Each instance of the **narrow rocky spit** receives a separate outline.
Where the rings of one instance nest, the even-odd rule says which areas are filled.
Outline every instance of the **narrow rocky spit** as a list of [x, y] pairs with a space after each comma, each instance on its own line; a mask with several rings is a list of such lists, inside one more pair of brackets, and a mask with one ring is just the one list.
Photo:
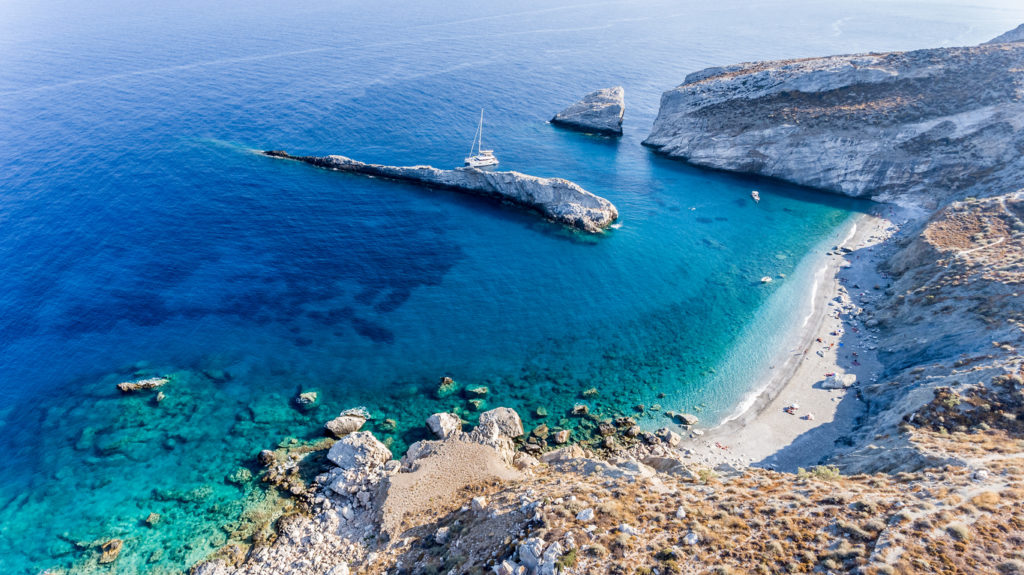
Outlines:
[[587, 95], [582, 99], [554, 116], [550, 123], [557, 125], [585, 132], [616, 136], [622, 136], [622, 124], [625, 108], [623, 87], [616, 87], [598, 90]]
[[512, 171], [494, 172], [471, 168], [445, 170], [427, 166], [398, 167], [364, 163], [342, 156], [294, 156], [282, 151], [264, 151], [265, 156], [299, 161], [327, 169], [420, 184], [432, 187], [459, 191], [497, 199], [530, 209], [553, 221], [590, 233], [600, 233], [611, 225], [618, 217], [618, 211], [612, 203], [585, 190], [573, 182], [559, 178], [541, 178]]

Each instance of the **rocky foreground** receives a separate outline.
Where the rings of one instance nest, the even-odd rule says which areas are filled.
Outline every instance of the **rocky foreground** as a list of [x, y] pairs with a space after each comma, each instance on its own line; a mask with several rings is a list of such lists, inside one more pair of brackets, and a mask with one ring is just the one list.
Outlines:
[[618, 211], [612, 203], [585, 190], [573, 182], [559, 178], [542, 178], [515, 172], [493, 172], [470, 168], [444, 170], [428, 166], [398, 167], [364, 163], [342, 156], [294, 156], [282, 151], [265, 151], [264, 155], [277, 158], [296, 160], [327, 169], [416, 183], [438, 188], [454, 190], [498, 199], [533, 210], [552, 220], [589, 233], [599, 233], [610, 226], [618, 217]]

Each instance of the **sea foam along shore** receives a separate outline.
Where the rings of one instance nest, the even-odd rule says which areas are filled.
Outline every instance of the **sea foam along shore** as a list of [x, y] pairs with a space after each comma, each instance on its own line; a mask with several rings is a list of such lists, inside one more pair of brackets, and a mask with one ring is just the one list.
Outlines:
[[[877, 255], [871, 253], [897, 230], [893, 220], [903, 220], [905, 209], [879, 203], [871, 213], [854, 217], [842, 242], [813, 261], [815, 270], [803, 321], [784, 337], [784, 343], [765, 370], [767, 376], [763, 384], [754, 386], [729, 417], [702, 436], [695, 436], [688, 446], [694, 462], [714, 466], [724, 463], [739, 466], [754, 464], [789, 470], [813, 465], [831, 453], [836, 440], [851, 429], [862, 410], [852, 389], [823, 389], [821, 383], [826, 373], [853, 374], [859, 383], [877, 376], [880, 366], [867, 340], [871, 334], [861, 331], [853, 314], [840, 312], [854, 305], [844, 283], [869, 288], [877, 284]], [[840, 349], [845, 357], [855, 349], [858, 366], [840, 357]], [[794, 403], [800, 406], [793, 414], [785, 412], [784, 408]], [[841, 335], [844, 346], [828, 345], [837, 342]], [[840, 282], [840, 272], [850, 280]], [[813, 419], [803, 419], [808, 414], [813, 414]]]

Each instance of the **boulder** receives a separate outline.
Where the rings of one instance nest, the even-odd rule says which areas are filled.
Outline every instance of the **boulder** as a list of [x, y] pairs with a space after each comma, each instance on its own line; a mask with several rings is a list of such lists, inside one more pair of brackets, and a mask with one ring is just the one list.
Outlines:
[[428, 427], [435, 437], [441, 439], [445, 439], [461, 432], [462, 428], [462, 422], [458, 415], [451, 413], [434, 413], [425, 421]]
[[624, 89], [620, 86], [602, 89], [586, 95], [579, 101], [558, 113], [552, 118], [551, 123], [557, 125], [582, 131], [617, 136], [622, 134], [622, 122], [624, 114]]
[[544, 463], [549, 463], [586, 457], [586, 455], [583, 449], [577, 445], [570, 445], [563, 448], [553, 450], [545, 453], [540, 456], [540, 461]]
[[363, 408], [355, 408], [344, 411], [336, 418], [329, 421], [325, 424], [325, 430], [331, 435], [335, 437], [340, 438], [357, 431], [362, 427], [369, 418], [369, 413]]
[[691, 426], [695, 425], [699, 422], [699, 418], [694, 415], [686, 413], [677, 414], [675, 418], [678, 422], [684, 425]]
[[824, 389], [844, 389], [853, 385], [856, 381], [856, 374], [833, 374], [826, 377], [822, 382], [821, 387]]
[[557, 444], [563, 444], [569, 441], [571, 433], [571, 431], [566, 429], [557, 431], [554, 435], [554, 442]]
[[526, 567], [528, 571], [533, 572], [537, 569], [543, 556], [544, 542], [541, 538], [531, 537], [519, 544], [518, 548], [519, 558], [522, 565]]
[[677, 447], [682, 441], [682, 436], [667, 428], [658, 429], [655, 434], [658, 439], [671, 447]]
[[375, 468], [383, 465], [392, 458], [392, 453], [384, 444], [379, 441], [369, 432], [354, 432], [347, 435], [335, 443], [328, 452], [327, 459], [337, 466], [343, 469], [350, 469], [358, 467], [370, 467]]
[[479, 425], [482, 426], [493, 424], [501, 435], [510, 438], [514, 438], [524, 435], [524, 430], [522, 422], [517, 412], [512, 409], [504, 407], [501, 407], [481, 413], [479, 420]]
[[564, 552], [562, 545], [557, 541], [551, 543], [543, 553], [542, 560], [537, 569], [538, 575], [556, 575], [559, 571], [558, 561], [560, 560]]

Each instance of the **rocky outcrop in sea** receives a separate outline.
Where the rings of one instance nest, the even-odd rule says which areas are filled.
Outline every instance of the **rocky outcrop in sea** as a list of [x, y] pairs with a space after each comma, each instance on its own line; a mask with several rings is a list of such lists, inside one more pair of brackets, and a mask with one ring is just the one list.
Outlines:
[[533, 210], [556, 222], [590, 233], [599, 233], [610, 226], [618, 217], [617, 209], [611, 202], [587, 191], [573, 182], [559, 178], [542, 178], [512, 171], [494, 172], [471, 168], [445, 170], [427, 166], [399, 167], [364, 163], [342, 156], [294, 156], [282, 151], [267, 151], [262, 154], [272, 157], [295, 160], [328, 169], [421, 184], [431, 187], [455, 190], [498, 199]]
[[557, 114], [552, 118], [551, 123], [569, 128], [587, 132], [618, 136], [622, 134], [622, 123], [625, 109], [624, 96], [624, 89], [620, 86], [598, 90], [587, 95], [582, 99]]
[[978, 195], [977, 190], [1012, 191], [1024, 178], [1024, 43], [1003, 43], [978, 46], [747, 63], [706, 69], [689, 75], [681, 85], [663, 94], [659, 113], [645, 144], [671, 157], [712, 168], [763, 175], [842, 194], [934, 208], [952, 198]]

